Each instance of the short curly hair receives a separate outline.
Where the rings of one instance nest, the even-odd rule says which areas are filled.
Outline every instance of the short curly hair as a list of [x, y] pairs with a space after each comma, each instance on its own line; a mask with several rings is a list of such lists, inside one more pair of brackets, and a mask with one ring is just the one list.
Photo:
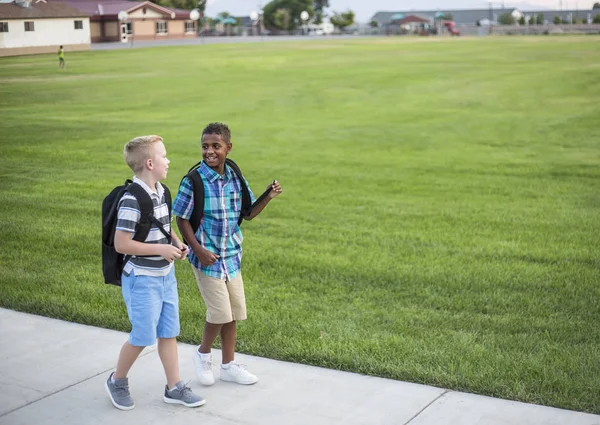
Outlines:
[[216, 123], [211, 123], [202, 131], [202, 136], [207, 135], [213, 134], [220, 135], [226, 143], [231, 143], [231, 132], [229, 128], [226, 124], [215, 122]]

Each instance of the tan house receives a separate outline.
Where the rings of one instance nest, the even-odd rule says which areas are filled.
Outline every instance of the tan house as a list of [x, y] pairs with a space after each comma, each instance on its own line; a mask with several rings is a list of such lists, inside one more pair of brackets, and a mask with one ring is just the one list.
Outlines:
[[66, 52], [78, 50], [90, 50], [90, 22], [88, 16], [81, 11], [64, 4], [41, 0], [18, 0], [8, 3], [0, 3], [0, 56], [8, 56], [45, 53], [56, 53], [61, 44]]
[[[116, 0], [59, 0], [63, 3], [82, 11], [89, 17], [91, 29], [91, 43], [99, 42], [144, 40], [167, 39], [193, 37], [197, 37], [197, 22], [190, 20], [188, 10], [171, 9], [160, 6], [149, 1], [139, 2]], [[126, 21], [119, 21], [119, 12], [126, 12], [128, 17]]]

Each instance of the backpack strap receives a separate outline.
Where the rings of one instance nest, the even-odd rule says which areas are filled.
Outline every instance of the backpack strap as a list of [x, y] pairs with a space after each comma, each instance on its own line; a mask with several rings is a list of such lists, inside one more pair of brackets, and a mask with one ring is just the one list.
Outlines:
[[239, 179], [242, 192], [242, 204], [238, 221], [238, 226], [243, 222], [243, 218], [251, 214], [252, 209], [252, 205], [250, 193], [247, 185], [240, 168], [232, 159], [226, 158], [226, 165], [230, 166]]
[[[132, 183], [127, 186], [127, 191], [135, 197], [140, 207], [140, 220], [136, 227], [135, 233], [132, 240], [144, 243], [151, 229], [153, 222], [167, 239], [168, 243], [171, 244], [171, 235], [167, 233], [162, 224], [154, 215], [154, 205], [150, 196], [143, 187], [136, 183]], [[169, 221], [171, 216], [171, 195], [169, 189], [163, 184], [165, 201], [167, 203], [169, 214]], [[131, 259], [132, 255], [129, 254], [124, 257], [123, 266]]]
[[229, 165], [238, 177], [240, 179], [242, 191], [242, 206], [239, 219], [238, 220], [238, 226], [242, 223], [244, 218], [250, 215], [254, 207], [265, 199], [272, 190], [272, 186], [269, 186], [267, 190], [252, 204], [249, 189], [245, 180], [238, 165], [231, 159], [227, 158], [226, 160], [226, 164]]

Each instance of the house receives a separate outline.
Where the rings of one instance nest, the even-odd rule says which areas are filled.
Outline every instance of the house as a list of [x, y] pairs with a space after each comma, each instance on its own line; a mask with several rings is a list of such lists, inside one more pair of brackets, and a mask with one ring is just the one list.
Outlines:
[[[91, 43], [116, 41], [151, 40], [196, 37], [198, 32], [197, 22], [190, 19], [190, 11], [163, 7], [149, 1], [138, 2], [119, 0], [59, 0], [62, 2], [83, 12], [89, 17], [91, 28]], [[119, 19], [119, 12], [127, 12], [127, 19], [121, 23]]]
[[8, 3], [0, 3], [0, 56], [9, 56], [57, 52], [60, 45], [64, 46], [65, 51], [90, 50], [90, 22], [88, 16], [80, 11], [67, 5], [43, 0], [18, 0]]

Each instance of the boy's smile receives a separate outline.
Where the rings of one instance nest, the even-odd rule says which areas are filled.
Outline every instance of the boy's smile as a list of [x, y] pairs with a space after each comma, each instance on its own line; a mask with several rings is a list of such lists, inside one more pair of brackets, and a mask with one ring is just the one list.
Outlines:
[[224, 174], [224, 166], [226, 158], [232, 147], [232, 144], [227, 142], [218, 134], [205, 134], [202, 138], [202, 157], [208, 166], [220, 174]]

